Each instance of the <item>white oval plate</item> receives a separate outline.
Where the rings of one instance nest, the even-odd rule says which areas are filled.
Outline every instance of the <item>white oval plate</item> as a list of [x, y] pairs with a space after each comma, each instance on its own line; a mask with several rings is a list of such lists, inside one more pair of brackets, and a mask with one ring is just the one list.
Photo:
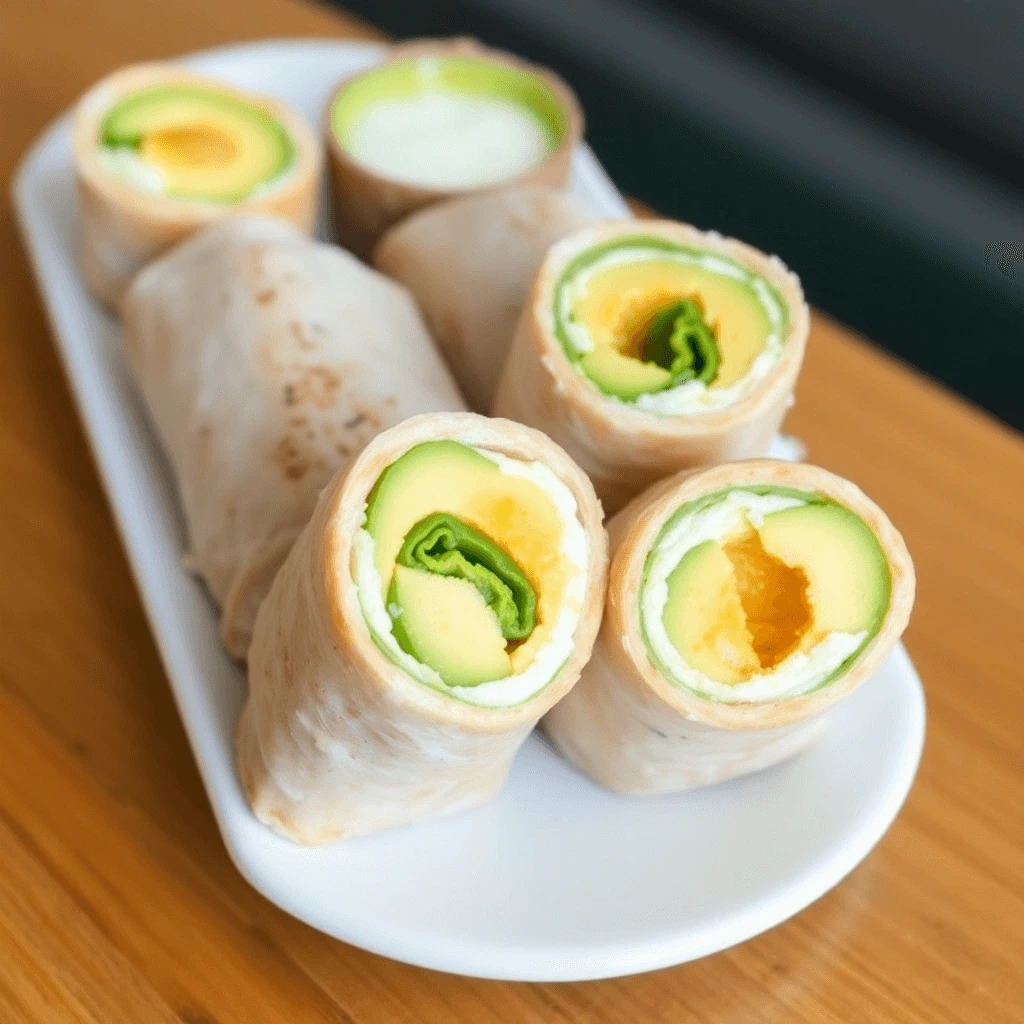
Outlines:
[[[249, 882], [286, 911], [339, 939], [402, 961], [468, 975], [517, 980], [582, 980], [650, 970], [704, 956], [760, 933], [799, 911], [840, 881], [874, 846], [897, 814], [913, 780], [924, 737], [924, 704], [920, 681], [901, 646], [877, 674], [835, 712], [823, 741], [799, 758], [753, 777], [681, 796], [637, 801], [605, 793], [556, 757], [535, 735], [523, 746], [500, 798], [476, 812], [322, 849], [302, 849], [276, 836], [252, 818], [235, 776], [231, 737], [244, 692], [244, 676], [219, 645], [216, 614], [204, 589], [180, 568], [184, 531], [171, 477], [120, 358], [119, 325], [86, 293], [75, 264], [70, 122], [66, 115], [44, 132], [24, 161], [15, 182], [15, 204], [60, 351], [196, 758], [227, 848]], [[197, 69], [292, 102], [317, 120], [329, 88], [341, 76], [376, 59], [377, 47], [335, 41], [287, 41], [234, 46], [187, 58]], [[625, 212], [623, 201], [586, 146], [577, 154], [574, 188], [611, 217]]]

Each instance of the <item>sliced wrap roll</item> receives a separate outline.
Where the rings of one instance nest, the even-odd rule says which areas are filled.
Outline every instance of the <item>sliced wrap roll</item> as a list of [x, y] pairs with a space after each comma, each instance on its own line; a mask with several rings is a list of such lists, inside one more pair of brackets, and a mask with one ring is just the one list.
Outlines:
[[320, 491], [338, 468], [350, 462], [376, 433], [409, 415], [429, 410], [462, 408], [461, 398], [405, 289], [336, 247], [311, 241], [291, 225], [272, 218], [238, 217], [216, 223], [151, 264], [136, 278], [123, 303], [124, 343], [128, 359], [174, 470], [188, 526], [190, 566], [204, 578], [222, 610], [222, 632], [226, 648], [237, 657], [245, 656], [256, 611], [289, 547], [309, 517]]
[[283, 835], [303, 843], [329, 842], [475, 806], [497, 794], [517, 749], [541, 715], [570, 690], [589, 656], [601, 614], [608, 557], [600, 507], [585, 474], [543, 434], [518, 424], [469, 414], [439, 413], [414, 417], [383, 433], [328, 486], [259, 611], [249, 661], [249, 696], [235, 734], [240, 778], [256, 816]]
[[551, 244], [599, 218], [580, 200], [565, 191], [545, 186], [530, 186], [465, 197], [438, 204], [407, 217], [386, 233], [373, 252], [373, 265], [411, 289], [471, 409], [489, 413], [519, 317], [539, 265]]
[[78, 214], [78, 253], [86, 283], [96, 296], [113, 309], [134, 274], [153, 257], [200, 228], [233, 213], [271, 214], [286, 219], [308, 233], [314, 225], [323, 158], [321, 143], [302, 114], [274, 99], [241, 91], [226, 83], [170, 64], [152, 63], [123, 68], [94, 85], [79, 102], [75, 111], [74, 152]]
[[561, 187], [569, 180], [575, 149], [583, 135], [583, 114], [575, 94], [563, 80], [549, 70], [467, 38], [413, 40], [388, 47], [383, 62], [340, 81], [326, 110], [327, 146], [335, 229], [338, 240], [361, 256], [368, 256], [385, 231], [411, 212], [446, 199], [506, 187], [540, 184]]
[[677, 475], [650, 488], [609, 521], [612, 556], [604, 617], [594, 652], [577, 687], [544, 718], [543, 727], [558, 751], [601, 784], [619, 792], [641, 795], [683, 791], [756, 771], [805, 749], [823, 730], [826, 712], [847, 697], [877, 669], [906, 628], [914, 600], [915, 572], [903, 539], [881, 510], [854, 485], [818, 467], [767, 460], [753, 460]]
[[541, 265], [502, 376], [492, 412], [542, 429], [563, 446], [590, 476], [607, 512], [611, 515], [647, 485], [680, 469], [764, 455], [789, 406], [803, 358], [809, 326], [808, 310], [797, 278], [778, 260], [740, 242], [670, 221], [625, 221], [586, 228], [554, 245]]

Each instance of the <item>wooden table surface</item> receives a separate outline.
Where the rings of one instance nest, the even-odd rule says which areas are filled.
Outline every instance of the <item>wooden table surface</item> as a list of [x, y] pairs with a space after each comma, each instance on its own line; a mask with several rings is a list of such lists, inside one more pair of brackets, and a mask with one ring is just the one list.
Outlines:
[[[928, 689], [928, 738], [919, 777], [901, 816], [876, 850], [839, 887], [799, 916], [758, 939], [700, 962], [626, 979], [571, 985], [526, 985], [468, 980], [404, 966], [338, 943], [285, 915], [252, 890], [232, 866], [218, 835], [54, 349], [7, 203], [0, 207], [0, 805], [0, 1022], [259, 1024], [263, 1022], [705, 1022], [716, 1024], [779, 1022], [990, 1024], [1024, 1020], [1024, 445], [1021, 438], [818, 315], [790, 430], [808, 440], [813, 460], [853, 478], [884, 506], [905, 534], [919, 570], [919, 601], [906, 642]], [[178, 0], [168, 3], [0, 0], [0, 181], [6, 182], [34, 135], [93, 81], [118, 65], [242, 39], [296, 35], [369, 36], [369, 30], [328, 10], [281, 0]]]

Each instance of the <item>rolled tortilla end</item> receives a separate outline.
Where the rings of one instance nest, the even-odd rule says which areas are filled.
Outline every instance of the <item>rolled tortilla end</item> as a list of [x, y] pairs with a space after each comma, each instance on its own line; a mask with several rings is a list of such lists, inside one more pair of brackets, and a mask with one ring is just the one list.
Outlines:
[[133, 276], [153, 258], [199, 229], [233, 214], [266, 214], [282, 218], [309, 234], [314, 229], [323, 157], [322, 144], [301, 113], [275, 99], [240, 90], [224, 82], [172, 64], [150, 63], [123, 68], [97, 83], [77, 102], [73, 139], [78, 225], [78, 248], [83, 277], [93, 294], [114, 311]]
[[[538, 185], [562, 187], [570, 176], [574, 152], [583, 134], [583, 114], [573, 90], [554, 72], [468, 38], [414, 40], [389, 47], [382, 63], [344, 79], [332, 95], [326, 111], [327, 150], [335, 231], [339, 242], [366, 259], [388, 228], [413, 212], [437, 202], [501, 188]], [[447, 99], [459, 105], [454, 111], [439, 109]]]
[[551, 244], [598, 219], [597, 214], [575, 196], [555, 187], [534, 185], [463, 197], [437, 204], [408, 216], [388, 231], [373, 250], [373, 265], [410, 288], [470, 407], [476, 412], [489, 413], [519, 318], [537, 270]]
[[552, 245], [537, 274], [498, 387], [492, 413], [540, 428], [565, 448], [590, 476], [607, 512], [612, 515], [645, 487], [679, 470], [765, 455], [792, 401], [809, 331], [809, 314], [798, 280], [781, 262], [741, 242], [670, 221], [624, 221], [588, 227]]
[[245, 658], [257, 610], [289, 549], [335, 471], [351, 462], [378, 432], [412, 414], [442, 409], [462, 409], [461, 396], [436, 350], [410, 295], [399, 285], [338, 248], [312, 241], [295, 227], [277, 218], [238, 216], [210, 225], [153, 262], [136, 277], [122, 302], [126, 357], [172, 465], [187, 523], [190, 567], [203, 578], [221, 609], [222, 638], [231, 655]]
[[879, 507], [851, 483], [818, 467], [767, 460], [751, 460], [677, 475], [649, 488], [609, 522], [612, 556], [604, 617], [593, 655], [575, 689], [543, 719], [543, 729], [561, 754], [599, 783], [618, 792], [641, 795], [678, 792], [748, 774], [800, 753], [823, 732], [828, 713], [873, 674], [900, 638], [908, 622], [915, 595], [915, 570], [902, 538]]
[[437, 413], [414, 417], [381, 434], [327, 487], [260, 609], [249, 654], [249, 695], [236, 732], [239, 775], [255, 815], [277, 832], [300, 843], [326, 843], [472, 807], [491, 799], [501, 787], [515, 752], [543, 713], [570, 691], [590, 653], [601, 615], [607, 556], [601, 510], [586, 477], [550, 439], [521, 425], [465, 413]]

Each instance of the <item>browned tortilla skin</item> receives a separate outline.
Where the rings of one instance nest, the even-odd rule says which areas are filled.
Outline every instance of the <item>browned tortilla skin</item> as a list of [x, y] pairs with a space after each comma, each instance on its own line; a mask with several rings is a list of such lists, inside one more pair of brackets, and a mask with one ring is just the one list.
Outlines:
[[479, 412], [489, 412], [520, 314], [541, 261], [552, 243], [599, 218], [597, 214], [571, 193], [548, 186], [533, 185], [465, 196], [438, 203], [412, 214], [387, 231], [373, 251], [372, 265], [404, 284], [413, 293], [470, 407]]
[[[545, 436], [521, 425], [465, 413], [437, 413], [413, 417], [375, 438], [347, 472], [339, 474], [323, 493], [312, 518], [294, 546], [259, 611], [249, 656], [250, 692], [236, 734], [239, 774], [256, 817], [282, 834], [303, 844], [328, 842], [471, 807], [490, 799], [502, 785], [514, 754], [539, 717], [572, 688], [591, 650], [600, 620], [606, 578], [607, 548], [600, 507], [586, 476]], [[365, 514], [366, 496], [382, 471], [412, 445], [445, 437], [524, 460], [542, 460], [573, 493], [588, 540], [588, 584], [571, 657], [548, 686], [520, 706], [490, 709], [464, 703], [408, 677], [376, 648], [365, 623], [352, 577], [353, 544]]]
[[393, 45], [386, 50], [385, 62], [402, 61], [424, 57], [468, 56], [503, 63], [541, 77], [557, 98], [567, 115], [567, 135], [547, 158], [520, 174], [490, 186], [446, 189], [417, 186], [385, 177], [358, 162], [341, 146], [332, 129], [330, 111], [338, 94], [366, 71], [360, 71], [343, 79], [332, 92], [324, 113], [333, 212], [336, 236], [341, 243], [363, 258], [368, 258], [375, 244], [387, 229], [409, 213], [436, 202], [462, 195], [528, 184], [564, 186], [571, 172], [573, 156], [584, 131], [584, 118], [579, 102], [571, 88], [553, 72], [506, 52], [486, 47], [473, 38], [460, 37], [449, 39], [421, 39]]
[[[113, 310], [135, 273], [156, 256], [197, 229], [223, 217], [241, 213], [274, 215], [289, 221], [307, 233], [313, 232], [323, 156], [320, 141], [302, 114], [274, 99], [238, 90], [216, 78], [200, 75], [170, 63], [146, 63], [123, 68], [94, 85], [77, 103], [74, 126], [74, 156], [78, 219], [78, 248], [83, 275], [90, 290]], [[296, 165], [282, 181], [261, 194], [236, 204], [213, 204], [181, 200], [143, 192], [104, 170], [99, 159], [99, 131], [101, 122], [114, 103], [137, 90], [165, 84], [197, 85], [234, 95], [264, 109], [286, 128], [296, 147]]]
[[[493, 413], [541, 428], [568, 452], [590, 476], [609, 516], [653, 482], [679, 470], [764, 455], [793, 400], [793, 391], [802, 365], [809, 329], [809, 313], [798, 279], [781, 262], [744, 243], [672, 221], [616, 222], [586, 228], [553, 246], [537, 274], [530, 299], [523, 312], [495, 400]], [[566, 265], [581, 251], [623, 235], [651, 235], [722, 253], [761, 275], [778, 290], [788, 307], [789, 329], [779, 361], [749, 395], [726, 409], [682, 415], [654, 415], [604, 396], [571, 366], [552, 328], [555, 285]]]
[[[604, 617], [594, 652], [576, 688], [545, 717], [543, 727], [557, 748], [576, 765], [608, 788], [634, 794], [672, 792], [726, 779], [768, 766], [803, 749], [824, 726], [824, 713], [848, 696], [876, 671], [906, 629], [915, 595], [915, 570], [902, 538], [881, 509], [850, 482], [814, 466], [767, 460], [754, 460], [678, 474], [649, 488], [608, 523], [612, 556]], [[796, 698], [729, 704], [705, 700], [666, 679], [650, 661], [640, 626], [639, 599], [646, 556], [665, 522], [683, 504], [718, 489], [745, 484], [772, 484], [825, 493], [858, 514], [872, 529], [888, 559], [893, 582], [890, 605], [881, 627], [852, 668], [829, 686]]]

